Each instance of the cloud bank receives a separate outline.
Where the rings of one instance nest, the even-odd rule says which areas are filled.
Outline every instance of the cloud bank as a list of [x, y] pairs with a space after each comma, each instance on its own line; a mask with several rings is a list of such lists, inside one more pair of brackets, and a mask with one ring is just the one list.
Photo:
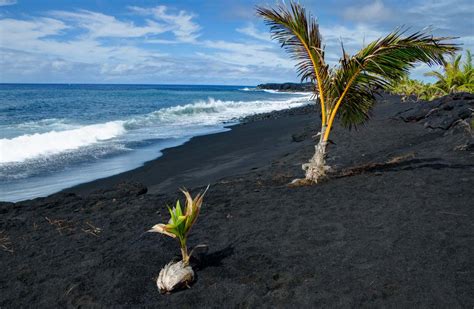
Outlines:
[[[235, 9], [235, 17], [228, 16], [233, 12], [227, 12], [220, 18], [212, 14], [203, 17], [191, 9], [179, 9], [174, 6], [157, 5], [153, 7], [127, 6], [119, 8], [120, 15], [79, 8], [71, 10], [46, 10], [28, 14], [15, 14], [0, 10], [0, 82], [156, 83], [241, 84], [253, 85], [260, 82], [297, 80], [294, 68], [295, 61], [289, 58], [271, 38], [267, 28], [255, 17], [248, 14], [243, 19], [239, 10]], [[326, 47], [327, 62], [335, 66], [341, 54], [341, 40], [347, 52], [353, 53], [363, 45], [389, 32], [397, 25], [405, 24], [417, 30], [433, 24], [433, 35], [456, 35], [462, 38], [458, 41], [468, 48], [474, 46], [473, 20], [469, 17], [473, 12], [473, 4], [466, 0], [439, 0], [435, 2], [418, 1], [410, 4], [397, 4], [381, 0], [361, 0], [341, 4], [341, 9], [334, 10], [333, 15], [321, 15], [320, 28]], [[330, 11], [330, 6], [315, 7], [309, 0], [305, 7], [314, 12]], [[0, 4], [7, 8], [14, 7], [15, 0], [0, 0]], [[425, 69], [422, 65], [415, 73], [416, 77], [422, 77]], [[222, 3], [218, 5], [238, 5]], [[244, 7], [254, 7], [250, 3]]]

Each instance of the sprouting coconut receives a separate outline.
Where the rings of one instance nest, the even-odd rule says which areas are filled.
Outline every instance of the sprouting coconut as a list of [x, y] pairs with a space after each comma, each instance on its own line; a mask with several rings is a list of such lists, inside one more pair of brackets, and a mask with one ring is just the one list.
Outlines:
[[194, 272], [189, 263], [192, 252], [188, 254], [187, 243], [187, 238], [192, 226], [197, 220], [203, 200], [203, 198], [209, 187], [209, 185], [204, 192], [196, 195], [194, 200], [188, 191], [183, 189], [181, 190], [186, 198], [186, 206], [183, 214], [179, 199], [176, 203], [176, 207], [168, 208], [171, 216], [168, 224], [158, 224], [152, 227], [148, 232], [158, 232], [177, 239], [179, 242], [182, 256], [182, 260], [177, 262], [170, 262], [161, 270], [157, 280], [157, 286], [161, 293], [168, 293], [177, 288], [184, 286], [188, 286], [194, 279]]

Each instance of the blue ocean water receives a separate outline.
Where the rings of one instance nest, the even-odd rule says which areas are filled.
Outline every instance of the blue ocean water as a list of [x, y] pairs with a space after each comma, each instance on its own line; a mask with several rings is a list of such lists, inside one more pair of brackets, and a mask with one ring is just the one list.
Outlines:
[[228, 126], [238, 123], [239, 119], [248, 115], [304, 105], [308, 103], [310, 96], [304, 93], [280, 93], [272, 91], [259, 91], [250, 87], [238, 86], [142, 85], [0, 84], [0, 201], [17, 201], [47, 195], [77, 184], [112, 175], [135, 168], [161, 155], [161, 150], [182, 144], [194, 136], [209, 134], [228, 130]]

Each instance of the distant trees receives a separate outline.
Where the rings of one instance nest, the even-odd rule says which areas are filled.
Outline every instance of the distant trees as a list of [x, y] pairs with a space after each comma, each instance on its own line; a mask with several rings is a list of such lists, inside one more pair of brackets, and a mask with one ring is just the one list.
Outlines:
[[393, 93], [402, 95], [403, 100], [410, 98], [417, 100], [431, 100], [446, 95], [457, 92], [469, 92], [474, 93], [474, 69], [472, 55], [470, 50], [466, 50], [464, 61], [462, 61], [462, 54], [452, 55], [448, 61], [444, 60], [442, 72], [436, 71], [432, 71], [425, 74], [425, 76], [430, 76], [435, 78], [437, 82], [431, 83], [424, 83], [420, 81], [408, 78], [408, 75], [404, 76], [399, 80], [393, 82], [389, 90]]

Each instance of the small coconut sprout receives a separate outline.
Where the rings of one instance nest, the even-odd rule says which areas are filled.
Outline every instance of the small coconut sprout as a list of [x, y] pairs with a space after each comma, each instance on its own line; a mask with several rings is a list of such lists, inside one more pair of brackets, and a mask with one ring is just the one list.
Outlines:
[[176, 203], [176, 207], [168, 208], [171, 218], [167, 224], [158, 224], [153, 226], [148, 232], [157, 232], [169, 236], [178, 240], [180, 245], [182, 260], [178, 262], [170, 262], [161, 270], [157, 280], [157, 286], [161, 293], [168, 293], [179, 287], [188, 286], [194, 279], [194, 272], [189, 263], [192, 252], [188, 254], [187, 243], [188, 235], [193, 225], [196, 221], [200, 211], [204, 196], [210, 186], [208, 186], [203, 193], [199, 193], [193, 198], [187, 190], [181, 189], [182, 193], [185, 195], [186, 201], [184, 212], [178, 199]]

